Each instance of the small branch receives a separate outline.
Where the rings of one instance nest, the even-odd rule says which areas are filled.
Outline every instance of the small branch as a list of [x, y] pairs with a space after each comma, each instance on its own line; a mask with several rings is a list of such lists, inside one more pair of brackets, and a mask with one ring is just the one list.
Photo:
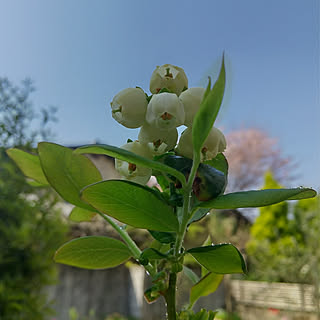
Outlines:
[[[105, 220], [118, 232], [120, 236], [124, 241], [126, 243], [134, 258], [137, 260], [140, 258], [141, 252], [141, 251], [134, 241], [132, 239], [125, 230], [124, 230], [115, 222], [108, 216], [100, 212], [97, 213]], [[152, 276], [154, 276], [155, 272], [154, 267], [150, 264], [144, 266], [144, 267], [148, 273]]]

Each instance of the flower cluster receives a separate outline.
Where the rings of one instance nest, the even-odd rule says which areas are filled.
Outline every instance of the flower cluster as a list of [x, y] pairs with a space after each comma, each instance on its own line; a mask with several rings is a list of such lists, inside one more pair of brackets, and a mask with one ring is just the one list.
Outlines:
[[[150, 82], [150, 91], [153, 95], [149, 96], [140, 88], [128, 88], [121, 91], [114, 97], [111, 103], [112, 115], [114, 119], [127, 128], [140, 128], [138, 140], [133, 142], [129, 142], [121, 147], [124, 149], [150, 159], [157, 155], [160, 155], [170, 150], [174, 150], [179, 155], [192, 159], [193, 155], [192, 138], [192, 126], [193, 120], [199, 108], [205, 92], [205, 88], [188, 88], [188, 79], [183, 69], [169, 64], [165, 64], [156, 68], [152, 74]], [[143, 184], [147, 183], [151, 175], [151, 169], [141, 167], [116, 159], [115, 167], [124, 179], [131, 180]], [[202, 161], [209, 160], [215, 157], [219, 152], [223, 152], [226, 147], [226, 141], [224, 136], [221, 131], [213, 127], [202, 149]], [[188, 128], [183, 132], [177, 146], [178, 136], [177, 127], [184, 125]]]

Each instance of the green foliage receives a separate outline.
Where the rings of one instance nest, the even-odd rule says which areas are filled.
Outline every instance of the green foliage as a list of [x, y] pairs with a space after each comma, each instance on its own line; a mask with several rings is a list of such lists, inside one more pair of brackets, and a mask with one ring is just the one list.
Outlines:
[[218, 287], [223, 279], [223, 275], [210, 272], [201, 279], [201, 280], [192, 286], [190, 293], [190, 306], [192, 307], [197, 300], [202, 296], [206, 296], [216, 291]]
[[58, 193], [62, 198], [74, 205], [88, 210], [92, 210], [92, 208], [80, 199], [80, 190], [86, 186], [102, 180], [100, 172], [98, 170], [87, 157], [73, 153], [71, 149], [52, 143], [43, 142], [38, 144], [38, 149], [41, 165], [42, 168], [50, 184]]
[[200, 152], [203, 145], [208, 135], [214, 124], [216, 118], [220, 109], [224, 93], [225, 87], [225, 71], [224, 58], [223, 56], [220, 72], [218, 79], [211, 89], [211, 80], [210, 80], [199, 110], [196, 115], [193, 121], [192, 137], [193, 142], [194, 154], [200, 156]]
[[220, 244], [216, 245], [206, 246], [194, 248], [187, 250], [198, 262], [208, 270], [215, 273], [221, 274], [244, 273], [246, 272], [246, 266], [243, 258], [241, 254], [237, 249], [237, 248], [230, 244]]
[[169, 174], [175, 177], [183, 184], [185, 184], [185, 178], [183, 174], [176, 170], [170, 167], [159, 162], [154, 161], [145, 158], [123, 149], [112, 146], [106, 145], [91, 145], [87, 146], [84, 146], [77, 149], [74, 153], [82, 154], [86, 153], [95, 154], [103, 154], [114, 157], [121, 160], [145, 167], [147, 167], [159, 172], [164, 172]]
[[219, 209], [232, 209], [254, 207], [260, 207], [267, 206], [281, 202], [287, 200], [297, 200], [302, 199], [311, 198], [316, 196], [316, 191], [312, 189], [308, 188], [298, 187], [300, 188], [284, 189], [274, 189], [258, 190], [239, 192], [231, 193], [220, 196], [210, 201], [202, 203], [199, 207]]
[[[319, 198], [312, 198], [314, 199], [301, 200], [297, 202], [291, 207], [285, 202], [265, 207], [260, 209], [260, 213], [252, 227], [250, 232], [251, 238], [247, 245], [247, 251], [249, 256], [250, 274], [250, 278], [260, 280], [310, 283], [314, 283], [315, 279], [315, 273], [320, 267], [320, 259], [317, 255], [318, 238], [320, 227], [319, 206], [318, 208]], [[273, 178], [271, 173], [267, 173], [265, 179], [266, 183], [266, 187], [281, 188]]]
[[[113, 267], [122, 263], [131, 257], [144, 267], [152, 279], [152, 285], [145, 293], [146, 301], [153, 302], [162, 295], [166, 299], [168, 320], [200, 320], [213, 320], [216, 312], [203, 310], [195, 314], [191, 309], [196, 300], [215, 291], [218, 287], [224, 274], [246, 273], [245, 261], [236, 247], [228, 243], [209, 245], [212, 241], [201, 246], [186, 250], [184, 246], [185, 235], [190, 224], [204, 217], [210, 208], [225, 209], [266, 206], [288, 200], [294, 200], [315, 197], [316, 191], [306, 188], [284, 189], [274, 189], [240, 192], [223, 195], [227, 183], [228, 163], [222, 153], [206, 163], [200, 163], [201, 149], [211, 130], [221, 106], [225, 87], [225, 69], [223, 57], [220, 73], [212, 89], [210, 80], [202, 102], [194, 106], [199, 108], [192, 125], [192, 136], [193, 160], [175, 155], [174, 151], [166, 153], [167, 144], [162, 139], [151, 141], [146, 145], [139, 142], [134, 143], [137, 148], [133, 150], [141, 155], [119, 148], [107, 145], [98, 145], [86, 146], [73, 150], [53, 143], [43, 142], [38, 145], [39, 159], [35, 156], [14, 149], [7, 152], [18, 164], [25, 174], [39, 183], [48, 183], [67, 201], [76, 206], [71, 215], [73, 221], [89, 221], [96, 212], [107, 221], [118, 233], [124, 242], [104, 237], [86, 237], [73, 240], [63, 245], [56, 254], [54, 259], [58, 262], [89, 269], [96, 269]], [[138, 166], [150, 168], [149, 173], [138, 177], [149, 179], [151, 172], [157, 177], [162, 189], [152, 188], [127, 180], [113, 180], [103, 181], [99, 172], [89, 159], [82, 154], [104, 154], [122, 160], [124, 167], [120, 170], [122, 178], [134, 179], [139, 171]], [[163, 94], [157, 98], [170, 99], [156, 107], [162, 110], [154, 113], [151, 106], [146, 112], [138, 122], [150, 121], [154, 124], [155, 136], [166, 127], [171, 129], [183, 123], [184, 113], [183, 106], [174, 94]], [[175, 301], [177, 274], [183, 270], [193, 282], [190, 298], [190, 308], [177, 315]], [[281, 234], [293, 229], [287, 220], [287, 204], [279, 204], [273, 216], [278, 216], [277, 231], [270, 234], [267, 230], [252, 232], [258, 237], [263, 235], [275, 243]], [[147, 229], [155, 240], [151, 246], [142, 252], [126, 231], [126, 227]], [[198, 279], [194, 273], [183, 265], [188, 255], [193, 257], [203, 269], [202, 279]], [[136, 107], [129, 98], [117, 111], [125, 118], [127, 108]], [[179, 77], [174, 78], [168, 67], [164, 81], [179, 81]], [[216, 141], [214, 155], [221, 149], [221, 138]], [[271, 226], [274, 221], [262, 213], [266, 225]], [[267, 188], [279, 188], [270, 177]], [[269, 254], [277, 254], [277, 247], [268, 246]], [[154, 151], [161, 153], [150, 160]], [[127, 225], [121, 226], [113, 218]], [[172, 68], [183, 75], [183, 70]], [[121, 118], [120, 124], [129, 124]], [[176, 102], [172, 106], [170, 98]]]
[[86, 187], [82, 192], [82, 199], [98, 210], [111, 216], [122, 222], [138, 228], [152, 229], [158, 231], [178, 231], [178, 222], [171, 208], [163, 201], [159, 198], [155, 192], [149, 188], [128, 181], [116, 180], [108, 180]]
[[92, 236], [88, 237], [83, 237], [71, 240], [59, 248], [56, 253], [54, 259], [56, 262], [88, 269], [105, 269], [114, 267], [128, 260], [131, 256], [130, 252], [125, 244], [118, 240], [105, 237]]
[[[36, 117], [29, 99], [29, 95], [32, 91], [31, 82], [26, 82], [20, 87], [15, 87], [6, 79], [0, 78], [0, 116], [1, 120], [0, 129], [0, 319], [5, 320], [42, 320], [52, 312], [44, 291], [45, 287], [55, 281], [55, 267], [52, 263], [52, 259], [55, 249], [65, 241], [66, 225], [61, 221], [59, 212], [53, 208], [57, 200], [53, 193], [45, 188], [33, 189], [25, 180], [20, 171], [8, 157], [4, 148], [17, 147], [30, 151], [33, 144], [39, 137], [47, 137], [48, 132], [46, 126], [47, 121], [51, 118], [50, 111], [43, 110], [43, 118], [35, 131], [30, 131], [30, 123]], [[36, 159], [31, 155], [31, 162]]]

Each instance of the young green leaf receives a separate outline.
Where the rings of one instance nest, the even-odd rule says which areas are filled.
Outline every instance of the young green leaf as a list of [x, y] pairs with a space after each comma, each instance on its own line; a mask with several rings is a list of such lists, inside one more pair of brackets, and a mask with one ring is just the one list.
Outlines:
[[154, 230], [159, 231], [178, 231], [178, 221], [174, 214], [173, 209], [158, 197], [152, 189], [140, 185], [132, 182], [121, 180], [109, 180], [94, 184], [83, 189], [81, 198], [93, 207], [102, 212], [122, 222], [134, 227]]
[[298, 187], [300, 188], [284, 189], [269, 189], [248, 191], [238, 192], [221, 195], [214, 199], [206, 202], [202, 202], [199, 206], [204, 208], [227, 209], [231, 209], [253, 207], [259, 207], [266, 206], [278, 203], [287, 200], [297, 200], [315, 197], [317, 193], [316, 191], [310, 188], [306, 188]]
[[192, 307], [197, 300], [202, 296], [206, 296], [216, 291], [216, 290], [219, 286], [223, 278], [223, 275], [214, 273], [210, 272], [212, 273], [209, 273], [198, 282], [191, 288], [190, 295], [190, 307]]
[[59, 248], [56, 253], [54, 258], [55, 262], [87, 269], [102, 269], [114, 267], [128, 260], [131, 256], [130, 251], [124, 243], [118, 240], [110, 238], [98, 236], [91, 236], [89, 237], [83, 237], [71, 240]]
[[87, 210], [79, 207], [74, 207], [69, 216], [69, 220], [76, 222], [91, 221], [93, 217], [97, 214], [96, 212]]
[[236, 247], [231, 244], [220, 244], [216, 245], [208, 246], [193, 248], [186, 251], [191, 254], [198, 262], [210, 271], [219, 274], [246, 273], [246, 267], [245, 262], [241, 254]]
[[228, 176], [228, 163], [226, 157], [222, 154], [224, 153], [219, 153], [214, 159], [208, 160], [203, 163], [209, 165], [222, 172], [226, 175], [224, 176]]
[[[225, 88], [225, 72], [224, 57], [223, 57], [219, 76], [217, 80], [212, 89], [208, 92], [209, 86], [201, 103], [200, 108], [195, 117], [193, 121], [192, 135], [193, 143], [194, 154], [200, 154], [201, 149], [208, 135], [214, 124], [215, 120], [217, 116], [222, 102]], [[210, 87], [210, 81], [209, 84]]]
[[140, 258], [140, 259], [145, 260], [145, 259], [150, 260], [154, 260], [163, 259], [167, 257], [168, 256], [155, 249], [151, 248], [147, 248], [141, 253]]
[[63, 199], [74, 205], [88, 210], [92, 210], [92, 208], [80, 199], [80, 190], [86, 186], [96, 182], [102, 180], [100, 172], [98, 170], [88, 158], [82, 155], [76, 154], [70, 149], [53, 143], [41, 142], [38, 146], [39, 155], [42, 168], [50, 184], [60, 195]]
[[168, 243], [172, 243], [174, 242], [176, 238], [176, 234], [171, 232], [161, 232], [152, 230], [148, 230], [152, 237], [161, 243], [167, 244]]
[[162, 163], [145, 158], [140, 156], [136, 154], [123, 149], [108, 145], [88, 145], [79, 148], [74, 151], [77, 154], [86, 154], [84, 153], [93, 154], [104, 154], [131, 163], [145, 167], [147, 167], [160, 172], [165, 172], [175, 177], [185, 186], [186, 181], [184, 175], [178, 171]]
[[17, 165], [26, 177], [36, 180], [32, 183], [36, 186], [48, 186], [49, 184], [45, 176], [41, 167], [40, 161], [38, 156], [15, 148], [11, 148], [6, 151], [8, 155]]
[[183, 271], [184, 273], [192, 283], [194, 286], [200, 279], [196, 273], [192, 270], [189, 268], [185, 266], [183, 266]]

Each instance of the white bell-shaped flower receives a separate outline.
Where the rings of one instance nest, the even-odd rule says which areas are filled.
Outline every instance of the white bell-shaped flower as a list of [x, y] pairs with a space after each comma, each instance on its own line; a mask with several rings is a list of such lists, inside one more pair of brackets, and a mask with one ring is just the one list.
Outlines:
[[199, 87], [193, 87], [183, 91], [179, 97], [183, 104], [185, 113], [185, 120], [184, 125], [190, 127], [188, 126], [192, 126], [193, 120], [197, 112], [198, 111], [206, 89]]
[[185, 89], [188, 88], [188, 80], [186, 75], [183, 69], [179, 67], [170, 64], [166, 64], [162, 66], [157, 66], [152, 74], [150, 82], [150, 92], [154, 94], [159, 93], [160, 89], [167, 88], [170, 92], [175, 93], [178, 95]]
[[146, 144], [151, 151], [153, 155], [159, 155], [164, 153], [169, 150], [172, 150], [176, 145], [178, 137], [178, 132], [176, 128], [168, 130], [161, 130], [146, 123], [141, 127], [139, 134], [138, 139], [141, 144]]
[[[122, 179], [132, 181], [141, 184], [146, 184], [150, 178], [152, 173], [152, 169], [146, 167], [142, 167], [119, 159], [115, 159], [115, 167], [121, 176]], [[138, 141], [133, 141], [126, 144], [120, 147], [121, 148], [146, 158], [152, 158], [152, 155], [147, 147]]]
[[169, 130], [177, 127], [183, 124], [185, 119], [184, 107], [182, 103], [179, 99], [176, 94], [164, 92], [159, 94], [153, 95], [151, 99], [147, 108], [146, 116], [146, 120], [149, 125], [153, 126], [162, 130]]
[[[226, 140], [222, 132], [218, 128], [213, 127], [210, 132], [201, 150], [201, 161], [211, 160], [216, 157], [218, 153], [223, 152], [226, 148]], [[177, 154], [178, 154], [191, 159], [193, 158], [192, 132], [192, 127], [188, 127], [182, 134], [179, 141], [178, 145], [176, 149]]]
[[141, 88], [128, 88], [119, 92], [113, 99], [111, 103], [112, 113], [113, 118], [121, 124], [128, 128], [137, 128], [141, 126], [144, 122], [148, 103], [146, 94], [144, 92]]

